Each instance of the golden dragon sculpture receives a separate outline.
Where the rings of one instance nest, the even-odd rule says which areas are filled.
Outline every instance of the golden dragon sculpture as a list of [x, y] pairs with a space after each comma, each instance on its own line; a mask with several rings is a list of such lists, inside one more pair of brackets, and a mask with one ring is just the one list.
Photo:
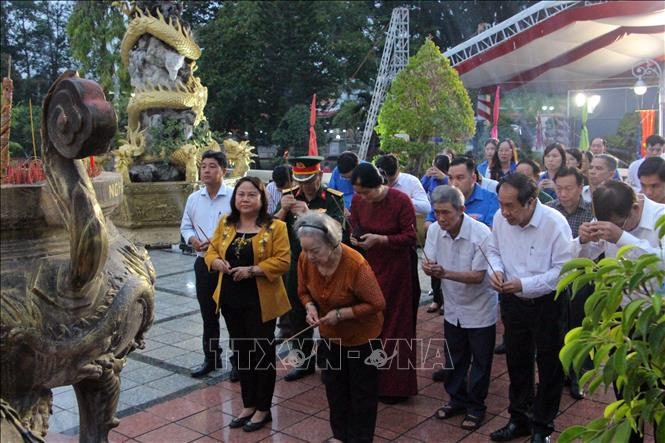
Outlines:
[[[189, 69], [185, 82], [176, 78], [172, 85], [156, 85], [150, 84], [136, 88], [127, 106], [128, 117], [127, 136], [120, 147], [114, 154], [116, 158], [116, 170], [121, 173], [126, 183], [130, 182], [129, 169], [136, 158], [146, 154], [146, 128], [141, 128], [141, 116], [143, 112], [153, 109], [191, 110], [194, 114], [194, 127], [198, 126], [205, 120], [204, 109], [207, 102], [207, 89], [194, 74], [196, 70], [196, 60], [201, 56], [201, 50], [192, 37], [191, 30], [177, 18], [171, 17], [167, 20], [158, 8], [153, 13], [149, 10], [140, 8], [136, 2], [114, 2], [131, 19], [120, 47], [122, 63], [129, 68], [130, 54], [141, 37], [148, 34], [168, 45], [185, 58], [185, 64]], [[175, 151], [167, 160], [184, 171], [186, 180], [190, 182], [196, 181], [198, 177], [198, 165], [202, 152], [206, 150], [221, 150], [209, 131], [203, 142], [188, 142]], [[246, 143], [225, 143], [225, 150], [234, 169], [233, 176], [238, 177], [245, 174], [249, 168], [253, 148]]]

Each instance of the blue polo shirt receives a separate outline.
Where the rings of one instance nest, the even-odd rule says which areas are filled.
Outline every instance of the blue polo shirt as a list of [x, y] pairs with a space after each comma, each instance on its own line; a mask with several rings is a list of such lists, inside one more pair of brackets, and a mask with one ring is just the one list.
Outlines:
[[[354, 193], [353, 185], [349, 179], [343, 177], [336, 166], [331, 174], [331, 177], [328, 183], [328, 187], [334, 189], [343, 193], [344, 205], [346, 209], [350, 209], [352, 200]], [[360, 163], [364, 163], [367, 161], [361, 160]]]
[[446, 176], [441, 180], [431, 176], [423, 176], [421, 179], [421, 183], [431, 201], [431, 194], [434, 189], [438, 186], [443, 185], [448, 185], [448, 177]]
[[[493, 219], [496, 212], [499, 208], [499, 204], [497, 195], [485, 189], [481, 188], [478, 184], [474, 184], [474, 189], [470, 197], [465, 202], [465, 213], [472, 218], [483, 223], [491, 228]], [[433, 210], [426, 216], [426, 221], [432, 222], [436, 221]]]

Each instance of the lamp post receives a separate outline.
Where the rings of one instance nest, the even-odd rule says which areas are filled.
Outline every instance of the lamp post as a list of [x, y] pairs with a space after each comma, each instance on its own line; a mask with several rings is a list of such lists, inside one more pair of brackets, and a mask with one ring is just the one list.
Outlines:
[[656, 77], [658, 89], [658, 100], [659, 106], [658, 111], [659, 117], [658, 130], [658, 134], [662, 136], [664, 134], [663, 115], [665, 111], [665, 79], [662, 74], [662, 68], [657, 62], [651, 59], [645, 59], [632, 66], [632, 75], [637, 79], [634, 88], [635, 95], [644, 95], [647, 90], [647, 83], [644, 81], [650, 77]]

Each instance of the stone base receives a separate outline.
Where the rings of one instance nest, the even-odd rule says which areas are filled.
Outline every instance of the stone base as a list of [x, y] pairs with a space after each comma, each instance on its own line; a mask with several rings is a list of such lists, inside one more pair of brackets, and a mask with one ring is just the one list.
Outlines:
[[123, 236], [135, 243], [150, 247], [160, 247], [180, 243], [180, 237], [179, 228], [187, 198], [194, 190], [198, 189], [198, 183], [178, 182], [155, 182], [151, 183], [130, 183], [124, 185], [124, 199], [112, 216], [113, 221]]

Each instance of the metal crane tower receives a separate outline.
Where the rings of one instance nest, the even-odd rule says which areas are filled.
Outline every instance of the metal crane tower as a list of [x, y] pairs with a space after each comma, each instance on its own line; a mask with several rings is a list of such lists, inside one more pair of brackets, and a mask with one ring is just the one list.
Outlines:
[[392, 81], [401, 69], [407, 65], [409, 56], [409, 13], [407, 8], [402, 7], [393, 9], [384, 48], [368, 114], [358, 155], [361, 160], [365, 159], [374, 127], [376, 123], [378, 114], [386, 93]]

